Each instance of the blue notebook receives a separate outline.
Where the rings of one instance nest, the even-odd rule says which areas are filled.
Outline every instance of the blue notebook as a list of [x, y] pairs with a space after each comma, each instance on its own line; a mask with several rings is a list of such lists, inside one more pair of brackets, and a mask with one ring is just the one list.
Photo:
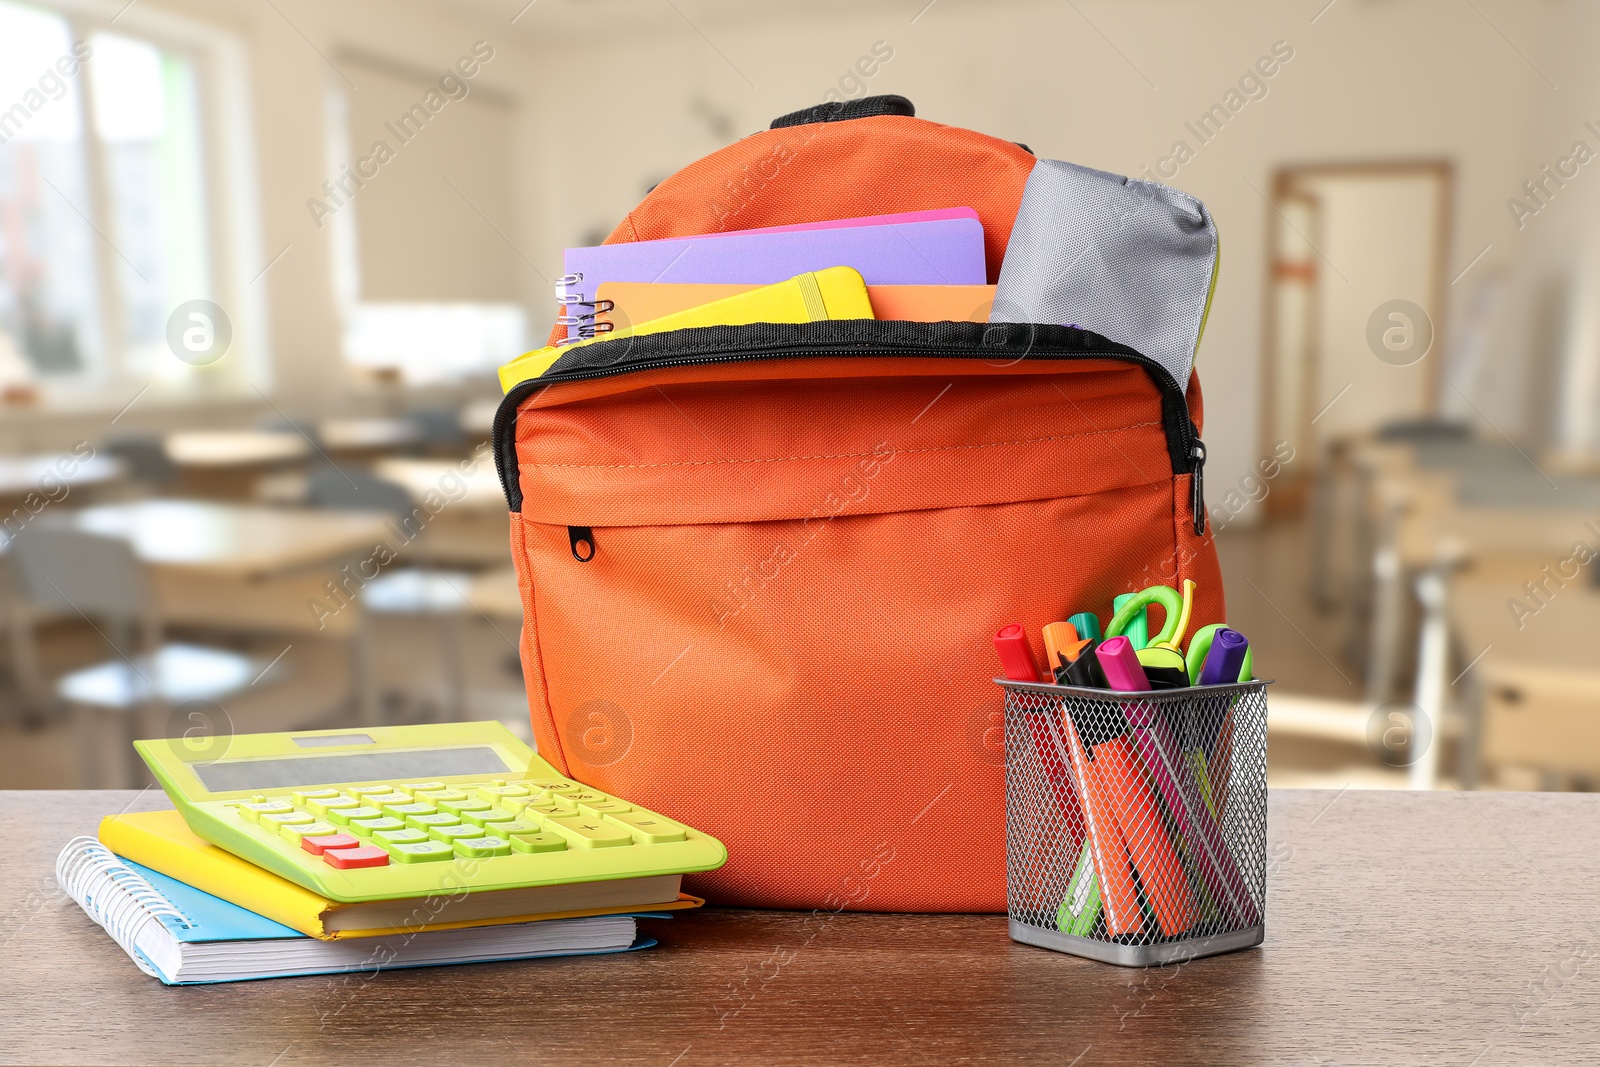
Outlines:
[[610, 915], [328, 941], [319, 940], [113, 854], [93, 838], [81, 837], [70, 841], [58, 858], [55, 872], [62, 888], [119, 944], [141, 970], [168, 985], [200, 984], [268, 978], [520, 959], [547, 956], [599, 954], [651, 947], [656, 941], [638, 936], [634, 915]]

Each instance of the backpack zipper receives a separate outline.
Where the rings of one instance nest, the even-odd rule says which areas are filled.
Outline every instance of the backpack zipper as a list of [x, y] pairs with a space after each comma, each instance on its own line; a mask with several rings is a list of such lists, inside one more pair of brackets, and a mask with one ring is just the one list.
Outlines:
[[[1203, 467], [1207, 453], [1189, 416], [1183, 390], [1161, 364], [1124, 345], [1074, 327], [1019, 323], [921, 323], [862, 320], [826, 320], [813, 323], [702, 327], [595, 342], [572, 348], [539, 377], [521, 382], [506, 393], [497, 410], [491, 433], [497, 470], [511, 512], [522, 509], [514, 429], [519, 405], [543, 386], [664, 368], [788, 359], [874, 357], [937, 358], [1036, 360], [1106, 359], [1139, 365], [1149, 374], [1161, 394], [1163, 424], [1174, 474], [1191, 474], [1191, 521], [1196, 536], [1204, 533]], [[589, 558], [593, 555], [592, 531], [584, 527], [568, 527], [575, 558], [582, 540], [574, 531], [588, 532]]]

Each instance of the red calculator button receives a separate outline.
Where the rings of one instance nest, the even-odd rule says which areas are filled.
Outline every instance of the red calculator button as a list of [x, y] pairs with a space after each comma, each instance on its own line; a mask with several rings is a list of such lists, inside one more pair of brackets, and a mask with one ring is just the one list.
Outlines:
[[389, 856], [386, 850], [381, 847], [369, 845], [361, 845], [356, 847], [327, 849], [321, 853], [325, 862], [338, 869], [348, 869], [385, 866], [389, 863]]
[[304, 850], [314, 855], [321, 855], [328, 849], [352, 848], [362, 845], [360, 839], [349, 833], [337, 833], [323, 836], [306, 836], [301, 839], [301, 845]]

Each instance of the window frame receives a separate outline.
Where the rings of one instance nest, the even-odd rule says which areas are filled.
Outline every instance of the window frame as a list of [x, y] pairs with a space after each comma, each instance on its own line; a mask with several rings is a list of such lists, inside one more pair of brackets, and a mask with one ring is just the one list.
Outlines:
[[229, 314], [233, 336], [224, 371], [184, 375], [175, 381], [137, 375], [131, 366], [125, 317], [126, 305], [118, 264], [115, 201], [109, 170], [94, 118], [94, 57], [85, 60], [78, 71], [76, 93], [89, 204], [77, 205], [98, 232], [93, 235], [96, 293], [94, 306], [103, 348], [96, 362], [71, 375], [41, 375], [36, 382], [44, 410], [120, 408], [135, 394], [177, 405], [246, 397], [271, 386], [271, 367], [266, 338], [266, 310], [261, 268], [267, 263], [261, 252], [250, 130], [247, 51], [242, 38], [231, 31], [162, 11], [82, 0], [14, 0], [20, 5], [55, 14], [66, 22], [69, 42], [88, 41], [99, 32], [144, 41], [166, 52], [180, 55], [193, 65], [201, 182], [206, 196], [201, 220], [207, 257], [210, 296]]

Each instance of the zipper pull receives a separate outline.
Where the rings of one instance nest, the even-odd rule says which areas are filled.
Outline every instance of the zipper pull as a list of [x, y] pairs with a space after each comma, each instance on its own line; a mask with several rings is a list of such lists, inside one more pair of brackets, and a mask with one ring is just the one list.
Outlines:
[[589, 562], [594, 558], [596, 547], [592, 529], [588, 527], [578, 526], [568, 526], [569, 542], [573, 557], [581, 562]]
[[1193, 530], [1196, 535], [1203, 535], [1205, 531], [1205, 510], [1203, 488], [1203, 473], [1206, 456], [1206, 450], [1203, 443], [1196, 440], [1191, 451], [1191, 460], [1192, 490], [1191, 497]]

